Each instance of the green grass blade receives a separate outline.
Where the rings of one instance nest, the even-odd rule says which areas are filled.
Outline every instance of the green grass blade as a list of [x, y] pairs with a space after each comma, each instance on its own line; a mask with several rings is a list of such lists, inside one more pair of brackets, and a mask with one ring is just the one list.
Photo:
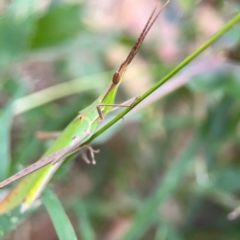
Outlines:
[[48, 188], [47, 187], [43, 193], [41, 200], [42, 199], [45, 206], [50, 216], [53, 223], [58, 236], [60, 240], [73, 240], [78, 239], [71, 223], [62, 205], [56, 195]]
[[[61, 83], [55, 85], [33, 93], [16, 100], [14, 108], [14, 114], [17, 115], [48, 103], [68, 96], [85, 92], [85, 91], [96, 90], [96, 89], [104, 91], [107, 85], [107, 81], [110, 77], [110, 72], [105, 72], [100, 74], [96, 74], [80, 78]], [[89, 84], [89, 82], [94, 82], [94, 84]]]
[[167, 240], [169, 234], [169, 230], [167, 225], [164, 223], [162, 223], [157, 230], [157, 232], [154, 240]]
[[200, 134], [196, 134], [196, 135], [191, 141], [188, 147], [180, 157], [174, 163], [170, 168], [165, 177], [156, 190], [151, 196], [143, 205], [140, 211], [136, 216], [135, 220], [131, 228], [128, 232], [123, 239], [126, 240], [130, 240], [139, 239], [148, 228], [150, 224], [154, 221], [157, 213], [158, 208], [168, 199], [177, 187], [185, 173], [187, 168], [191, 162], [199, 146], [200, 140]]
[[10, 164], [10, 130], [12, 123], [13, 104], [11, 102], [4, 110], [1, 117], [0, 122], [0, 123], [2, 127], [0, 129], [0, 139], [1, 137], [0, 146], [1, 162], [0, 175], [0, 179], [1, 181], [5, 179], [7, 176]]
[[[161, 220], [161, 221], [157, 223], [158, 226], [155, 238], [154, 240], [167, 240], [171, 239], [178, 240], [184, 240], [182, 236], [173, 228], [173, 226], [167, 222], [162, 219]], [[157, 221], [159, 221], [158, 219]]]
[[10, 103], [4, 109], [0, 118], [0, 126], [1, 124], [0, 133], [0, 140], [1, 138], [0, 145], [1, 167], [0, 168], [0, 181], [1, 181], [7, 178], [10, 165], [11, 156], [10, 155], [10, 134], [13, 117], [14, 104], [13, 103], [16, 98], [20, 95], [22, 91], [18, 91], [12, 99]]
[[96, 239], [95, 234], [88, 217], [87, 212], [84, 205], [83, 201], [79, 200], [77, 205], [75, 208], [75, 212], [77, 216], [79, 225], [79, 230], [81, 238], [81, 239], [86, 240], [94, 240]]

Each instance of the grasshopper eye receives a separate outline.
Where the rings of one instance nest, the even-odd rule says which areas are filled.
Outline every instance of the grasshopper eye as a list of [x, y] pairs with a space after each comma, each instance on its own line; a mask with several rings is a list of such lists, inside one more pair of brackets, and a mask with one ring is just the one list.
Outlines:
[[120, 79], [120, 74], [117, 70], [117, 72], [115, 72], [112, 79], [112, 83], [115, 85], [117, 85], [119, 83]]

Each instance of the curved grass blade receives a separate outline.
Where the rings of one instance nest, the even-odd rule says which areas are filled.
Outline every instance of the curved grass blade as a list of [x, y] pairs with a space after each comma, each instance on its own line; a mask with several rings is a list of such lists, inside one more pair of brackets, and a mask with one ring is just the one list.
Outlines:
[[46, 188], [41, 198], [42, 199], [45, 206], [52, 221], [56, 231], [59, 239], [62, 240], [70, 239], [72, 240], [76, 240], [78, 239], [75, 232], [73, 227], [61, 203], [55, 194], [48, 188]]

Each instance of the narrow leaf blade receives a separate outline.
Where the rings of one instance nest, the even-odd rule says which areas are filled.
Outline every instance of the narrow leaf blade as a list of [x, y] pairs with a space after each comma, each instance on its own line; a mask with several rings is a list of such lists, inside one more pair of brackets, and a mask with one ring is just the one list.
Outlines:
[[42, 199], [45, 206], [50, 216], [56, 230], [58, 236], [60, 240], [67, 240], [65, 239], [77, 240], [77, 237], [73, 227], [62, 205], [56, 195], [48, 188], [43, 192]]
[[1, 165], [0, 170], [0, 181], [5, 180], [3, 179], [7, 178], [8, 172], [10, 165], [11, 156], [10, 155], [10, 134], [12, 122], [13, 120], [14, 100], [20, 96], [22, 92], [21, 88], [12, 98], [12, 99], [9, 103], [5, 108], [0, 118], [0, 126], [1, 124], [0, 133], [0, 139], [1, 137], [0, 146]]

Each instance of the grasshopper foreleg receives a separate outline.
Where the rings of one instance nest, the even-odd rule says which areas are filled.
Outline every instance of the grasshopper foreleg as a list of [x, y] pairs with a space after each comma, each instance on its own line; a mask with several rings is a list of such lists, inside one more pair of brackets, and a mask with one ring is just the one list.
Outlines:
[[[101, 109], [101, 107], [115, 107], [111, 110], [113, 111], [121, 107], [127, 108], [131, 108], [136, 102], [139, 98], [140, 97], [136, 97], [132, 102], [132, 99], [128, 100], [125, 102], [121, 104], [97, 104], [96, 107], [97, 110], [99, 115], [99, 117], [102, 121], [104, 119], [104, 115]], [[127, 103], [131, 102], [131, 104], [129, 104]]]

